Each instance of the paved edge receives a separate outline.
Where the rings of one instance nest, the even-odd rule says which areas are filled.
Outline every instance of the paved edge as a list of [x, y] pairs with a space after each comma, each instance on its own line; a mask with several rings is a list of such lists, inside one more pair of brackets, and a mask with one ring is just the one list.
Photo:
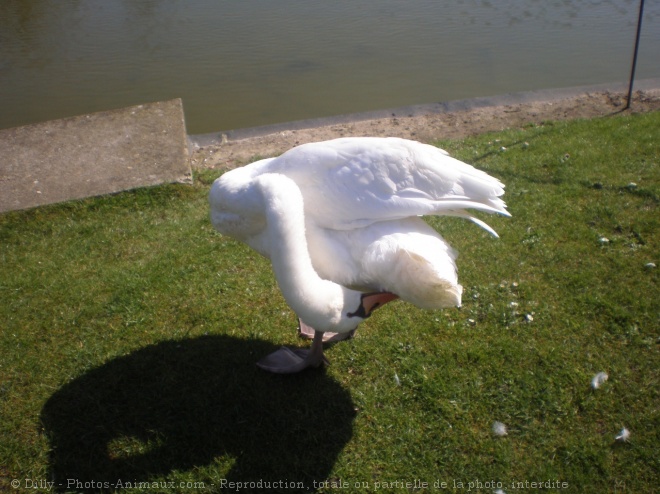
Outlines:
[[181, 98], [168, 101], [149, 103], [135, 106], [0, 130], [0, 212], [26, 209], [48, 204], [119, 192], [136, 188], [174, 182], [192, 183], [192, 175], [183, 108]]
[[[549, 102], [567, 99], [590, 93], [601, 92], [628, 92], [628, 83], [618, 82], [593, 85], [551, 89], [536, 90], [436, 103], [407, 106], [382, 110], [295, 121], [269, 125], [203, 134], [189, 135], [190, 145], [195, 149], [264, 136], [282, 132], [307, 129], [394, 117], [410, 117], [458, 112], [479, 108], [539, 102]], [[660, 79], [644, 79], [635, 81], [633, 90], [652, 90], [660, 88]]]

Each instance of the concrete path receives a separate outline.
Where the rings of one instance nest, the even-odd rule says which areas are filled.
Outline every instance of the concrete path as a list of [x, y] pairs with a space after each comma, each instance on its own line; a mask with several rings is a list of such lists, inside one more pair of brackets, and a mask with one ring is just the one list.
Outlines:
[[145, 104], [127, 108], [56, 120], [15, 128], [0, 130], [0, 212], [25, 209], [48, 204], [112, 193], [135, 188], [173, 182], [191, 183], [192, 179], [183, 109], [181, 99]]

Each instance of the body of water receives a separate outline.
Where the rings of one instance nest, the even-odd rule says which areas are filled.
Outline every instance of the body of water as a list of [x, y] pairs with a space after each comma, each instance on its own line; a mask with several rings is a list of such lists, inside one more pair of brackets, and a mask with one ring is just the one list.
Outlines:
[[[140, 0], [1, 0], [0, 5], [0, 128], [178, 97], [183, 99], [189, 134], [204, 133], [303, 119], [520, 91], [622, 81], [629, 78], [639, 6], [639, 0], [413, 0], [312, 1], [306, 0]], [[646, 1], [637, 73], [637, 78], [660, 78], [660, 1]]]

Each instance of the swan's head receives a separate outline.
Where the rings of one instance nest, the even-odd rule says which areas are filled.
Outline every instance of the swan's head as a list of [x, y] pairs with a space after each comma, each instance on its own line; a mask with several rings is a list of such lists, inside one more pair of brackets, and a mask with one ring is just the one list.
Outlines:
[[318, 305], [314, 311], [315, 304], [310, 303], [296, 313], [308, 325], [319, 331], [343, 333], [355, 330], [360, 323], [369, 317], [374, 311], [390, 301], [397, 299], [397, 295], [387, 292], [379, 292], [365, 293], [348, 289], [342, 287], [342, 297], [325, 305], [324, 310], [319, 310]]

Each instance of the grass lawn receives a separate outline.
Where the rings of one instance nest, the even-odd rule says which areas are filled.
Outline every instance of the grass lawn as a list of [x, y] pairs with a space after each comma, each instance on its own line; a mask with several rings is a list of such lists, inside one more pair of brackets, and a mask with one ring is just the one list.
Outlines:
[[[510, 218], [484, 217], [502, 236], [496, 240], [473, 224], [453, 218], [428, 219], [459, 252], [459, 278], [465, 289], [462, 309], [427, 312], [401, 302], [390, 303], [362, 325], [355, 339], [327, 349], [332, 366], [292, 376], [273, 376], [256, 369], [255, 361], [283, 344], [303, 346], [295, 334], [295, 318], [278, 291], [268, 263], [245, 246], [214, 232], [208, 220], [207, 191], [217, 172], [200, 171], [193, 186], [164, 186], [0, 216], [0, 491], [20, 492], [52, 482], [59, 491], [106, 490], [164, 492], [281, 492], [495, 492], [654, 492], [660, 484], [660, 295], [656, 265], [660, 262], [660, 113], [538, 125], [439, 145], [506, 182]], [[598, 390], [591, 387], [592, 377], [602, 370], [610, 376]], [[614, 440], [624, 426], [631, 432], [628, 442]], [[493, 433], [496, 420], [506, 425], [506, 436]]]

